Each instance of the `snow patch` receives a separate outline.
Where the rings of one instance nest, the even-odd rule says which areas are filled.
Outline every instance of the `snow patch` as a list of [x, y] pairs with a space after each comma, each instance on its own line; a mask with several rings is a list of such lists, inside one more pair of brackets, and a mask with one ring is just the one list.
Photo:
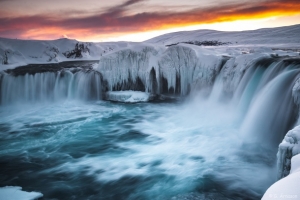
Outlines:
[[292, 166], [291, 170], [291, 174], [273, 184], [265, 193], [262, 199], [262, 200], [283, 199], [299, 199], [300, 197], [299, 183], [300, 179], [300, 155], [295, 155], [291, 160], [291, 166]]
[[22, 187], [12, 186], [8, 186], [0, 188], [0, 199], [3, 200], [30, 200], [37, 199], [43, 197], [43, 194], [42, 194], [38, 192], [30, 192], [22, 191]]

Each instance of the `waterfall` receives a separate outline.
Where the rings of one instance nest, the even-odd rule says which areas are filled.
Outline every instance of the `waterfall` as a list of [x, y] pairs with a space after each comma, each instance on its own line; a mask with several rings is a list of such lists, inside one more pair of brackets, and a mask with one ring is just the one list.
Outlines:
[[85, 70], [73, 71], [65, 69], [57, 72], [49, 72], [30, 74], [28, 73], [24, 75], [14, 76], [13, 74], [3, 73], [0, 80], [0, 91], [1, 96], [0, 100], [1, 104], [21, 103], [28, 102], [32, 103], [37, 102], [43, 102], [63, 100], [69, 99], [86, 100], [99, 100], [102, 98], [101, 77], [100, 73], [90, 70]]
[[[260, 183], [260, 180], [273, 181], [269, 180], [275, 172], [275, 152], [286, 133], [299, 123], [300, 87], [300, 59], [280, 58], [258, 54], [241, 55], [227, 59], [222, 56], [202, 55], [198, 52], [190, 51], [186, 48], [176, 47], [160, 57], [158, 65], [155, 65], [154, 55], [149, 55], [149, 61], [142, 55], [129, 52], [110, 58], [103, 59], [99, 64], [88, 68], [78, 66], [70, 68], [45, 67], [41, 70], [32, 69], [24, 67], [21, 71], [7, 71], [0, 73], [0, 107], [4, 108], [3, 116], [11, 112], [12, 106], [23, 107], [23, 103], [32, 104], [39, 103], [60, 102], [53, 105], [55, 113], [65, 112], [71, 110], [64, 118], [63, 122], [56, 118], [42, 122], [35, 122], [35, 113], [31, 114], [30, 123], [24, 123], [26, 127], [36, 129], [36, 125], [50, 127], [62, 124], [62, 134], [55, 134], [53, 141], [60, 141], [62, 137], [69, 141], [69, 128], [77, 133], [77, 120], [80, 125], [79, 130], [84, 136], [91, 126], [98, 137], [98, 132], [107, 133], [108, 148], [111, 148], [112, 135], [122, 145], [132, 146], [136, 143], [136, 148], [131, 152], [139, 151], [141, 147], [140, 138], [146, 138], [146, 145], [138, 156], [125, 158], [128, 163], [127, 171], [139, 171], [140, 167], [140, 157], [148, 158], [147, 152], [159, 149], [154, 155], [155, 159], [159, 157], [159, 164], [154, 166], [157, 169], [164, 165], [163, 160], [171, 158], [170, 162], [173, 167], [173, 155], [184, 155], [176, 158], [180, 161], [175, 168], [183, 163], [193, 163], [188, 168], [208, 163], [209, 168], [214, 165], [221, 165], [213, 170], [205, 170], [203, 177], [214, 180], [218, 183], [228, 183], [230, 192], [233, 184], [241, 183], [247, 187], [252, 176], [258, 177], [263, 174], [264, 178], [255, 179], [264, 187], [270, 183]], [[135, 90], [140, 91], [137, 101], [148, 101], [151, 92], [157, 99], [171, 93], [183, 96], [189, 95], [184, 105], [161, 103], [139, 105], [117, 105], [107, 102], [96, 103], [86, 101], [91, 100], [95, 101], [105, 98], [116, 101], [120, 98], [127, 99], [131, 97], [129, 92], [114, 92], [114, 90]], [[299, 151], [293, 132], [286, 135], [284, 146], [282, 144], [278, 153], [278, 177], [281, 178], [289, 173], [291, 157]], [[253, 161], [260, 173], [253, 175], [251, 170], [239, 165], [239, 161], [246, 159], [247, 166]], [[38, 113], [47, 118], [53, 114], [52, 108], [48, 111], [39, 109]], [[6, 132], [14, 132], [16, 128], [4, 125], [0, 128]], [[240, 181], [230, 183], [232, 169], [238, 171], [234, 175]], [[130, 127], [130, 131], [124, 130], [124, 141], [119, 133], [125, 127]], [[201, 152], [200, 156], [189, 157], [192, 152]], [[160, 157], [163, 151], [173, 153], [165, 157]], [[156, 135], [160, 137], [166, 133], [167, 137], [156, 141]], [[127, 137], [134, 137], [134, 142], [127, 143]], [[89, 111], [82, 114], [77, 112], [78, 108]], [[112, 156], [107, 162], [117, 163]], [[197, 166], [192, 177], [200, 171]], [[66, 102], [70, 100], [79, 100], [84, 102]], [[158, 115], [152, 115], [154, 106]], [[136, 133], [135, 128], [142, 131], [140, 135]], [[116, 172], [116, 167], [112, 166], [112, 173]], [[169, 149], [169, 140], [174, 147]], [[65, 161], [73, 166], [74, 161]], [[126, 58], [126, 62], [122, 62], [122, 57]], [[185, 138], [188, 133], [192, 137]], [[93, 120], [101, 114], [98, 120]], [[164, 113], [165, 106], [168, 113]], [[206, 143], [203, 147], [200, 142]], [[179, 174], [176, 168], [175, 175]], [[116, 118], [121, 121], [114, 122]], [[127, 151], [122, 148], [120, 152]], [[181, 55], [187, 56], [182, 59]], [[223, 157], [222, 151], [226, 152]], [[144, 92], [148, 92], [147, 97]], [[182, 147], [182, 143], [187, 145]], [[182, 157], [187, 159], [182, 161]]]
[[[237, 113], [241, 135], [246, 141], [262, 143], [266, 141], [271, 146], [278, 146], [287, 131], [292, 128], [297, 119], [298, 113], [297, 105], [299, 93], [295, 83], [299, 73], [300, 60], [288, 58], [274, 58], [270, 56], [256, 54], [242, 55], [234, 58], [226, 59], [219, 57], [196, 54], [185, 47], [176, 47], [171, 49], [161, 57], [158, 66], [148, 69], [149, 59], [149, 51], [139, 54], [125, 51], [124, 55], [118, 53], [114, 59], [121, 55], [127, 59], [124, 65], [117, 59], [113, 62], [107, 58], [103, 60], [93, 69], [87, 69], [83, 68], [75, 70], [70, 68], [66, 68], [59, 71], [17, 74], [4, 72], [0, 75], [0, 103], [5, 104], [29, 102], [43, 102], [74, 99], [79, 100], [102, 100], [102, 91], [113, 90], [136, 90], [150, 92], [158, 95], [168, 92], [171, 87], [182, 95], [187, 94], [190, 89], [194, 94], [200, 91], [201, 95], [206, 95], [207, 101], [218, 103], [222, 101], [233, 105]], [[130, 63], [136, 65], [129, 74]], [[184, 59], [179, 59], [177, 55], [185, 55]], [[197, 56], [204, 59], [197, 61]], [[190, 58], [193, 62], [187, 62]], [[176, 59], [172, 59], [175, 54]], [[212, 59], [211, 64], [208, 59]], [[172, 74], [172, 78], [167, 77]], [[178, 80], [173, 78], [177, 76]]]
[[246, 137], [254, 139], [254, 141], [260, 143], [265, 144], [269, 142], [277, 147], [280, 142], [283, 138], [285, 134], [291, 127], [295, 121], [294, 110], [295, 106], [293, 103], [292, 95], [292, 91], [293, 83], [295, 78], [299, 72], [299, 70], [291, 70], [283, 73], [279, 75], [264, 87], [258, 93], [253, 100], [248, 112], [242, 125], [241, 129], [244, 134], [246, 134]]

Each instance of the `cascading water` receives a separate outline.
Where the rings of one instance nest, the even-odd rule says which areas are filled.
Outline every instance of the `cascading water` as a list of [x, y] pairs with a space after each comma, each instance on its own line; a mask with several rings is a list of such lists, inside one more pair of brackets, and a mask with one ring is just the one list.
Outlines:
[[[113, 57], [114, 62], [106, 59], [92, 70], [79, 70], [65, 69], [55, 72], [47, 72], [14, 76], [7, 73], [1, 74], [0, 137], [0, 161], [1, 165], [0, 186], [11, 185], [21, 186], [26, 190], [33, 190], [42, 192], [46, 198], [67, 199], [225, 199], [258, 199], [276, 179], [276, 158], [274, 151], [288, 129], [292, 128], [297, 121], [298, 111], [292, 92], [299, 72], [300, 64], [299, 59], [275, 58], [268, 56], [249, 55], [249, 62], [240, 64], [240, 59], [248, 58], [246, 54], [238, 58], [230, 58], [224, 65], [222, 57], [201, 56], [204, 58], [216, 58], [211, 66], [196, 60], [196, 53], [175, 47], [166, 54], [158, 65], [149, 67], [143, 62], [133, 60], [144, 58], [150, 50], [143, 54], [123, 53], [123, 57], [129, 56], [126, 65], [134, 64], [133, 71], [129, 72], [122, 65], [121, 61]], [[137, 86], [137, 76], [143, 86], [138, 89], [162, 95], [162, 84], [177, 88], [176, 82], [180, 83], [180, 94], [186, 94], [189, 89], [193, 90], [190, 95], [184, 102], [162, 103], [121, 104], [101, 101], [102, 91]], [[183, 68], [187, 63], [185, 59], [171, 60], [172, 55], [183, 52], [187, 58], [193, 59], [193, 67]], [[52, 103], [23, 108], [23, 102], [31, 103], [44, 101]], [[119, 63], [119, 69], [114, 69], [110, 63]], [[68, 101], [73, 99], [97, 101]], [[108, 86], [103, 84], [103, 80], [108, 80]], [[176, 72], [185, 72], [177, 77]], [[173, 73], [166, 75], [169, 68]], [[257, 148], [257, 141], [263, 148]]]
[[299, 62], [293, 63], [289, 63], [289, 61], [275, 61], [265, 66], [258, 66], [248, 82], [240, 99], [240, 105], [242, 105], [242, 110], [245, 116], [241, 127], [241, 131], [247, 139], [248, 141], [253, 140], [254, 143], [265, 145], [273, 145], [276, 149], [283, 138], [286, 132], [293, 126], [296, 121], [298, 113], [297, 112], [296, 106], [293, 101], [292, 90], [295, 83], [295, 79], [299, 73]]
[[252, 138], [257, 143], [267, 144], [271, 144], [278, 148], [278, 145], [283, 138], [285, 134], [292, 126], [296, 120], [295, 105], [293, 104], [292, 91], [293, 83], [297, 75], [300, 71], [298, 70], [292, 70], [290, 71], [284, 72], [277, 77], [264, 87], [257, 95], [251, 105], [242, 126], [242, 132], [246, 133], [248, 138]]
[[21, 103], [30, 102], [39, 102], [56, 101], [65, 99], [90, 100], [98, 100], [102, 99], [101, 92], [102, 94], [101, 81], [101, 75], [97, 72], [90, 70], [79, 70], [72, 71], [67, 69], [62, 71], [54, 72], [50, 72], [30, 74], [26, 74], [22, 76], [16, 76], [9, 74], [2, 74], [1, 83], [0, 82], [1, 99], [0, 104], [9, 104], [17, 102]]

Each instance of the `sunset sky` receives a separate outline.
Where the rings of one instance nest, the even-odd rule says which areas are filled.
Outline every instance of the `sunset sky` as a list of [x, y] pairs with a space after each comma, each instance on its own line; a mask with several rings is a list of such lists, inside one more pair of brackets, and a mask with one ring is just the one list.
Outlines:
[[83, 41], [117, 41], [121, 40], [142, 41], [169, 32], [185, 30], [206, 29], [210, 29], [227, 31], [248, 30], [269, 27], [288, 26], [286, 25], [300, 24], [300, 0], [253, 0], [249, 1], [241, 0], [143, 0], [84, 0], [80, 1], [64, 0], [0, 0], [0, 37], [24, 39], [56, 39], [64, 37], [72, 38]]

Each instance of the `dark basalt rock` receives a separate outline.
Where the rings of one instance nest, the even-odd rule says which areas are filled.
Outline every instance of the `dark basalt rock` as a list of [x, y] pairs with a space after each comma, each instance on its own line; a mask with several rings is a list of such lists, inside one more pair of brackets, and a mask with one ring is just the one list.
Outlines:
[[181, 43], [188, 44], [190, 44], [200, 46], [219, 46], [231, 44], [231, 42], [221, 42], [217, 40], [213, 40], [211, 41], [192, 41], [182, 42], [166, 45], [168, 47], [177, 45]]
[[73, 57], [76, 58], [80, 58], [84, 57], [82, 55], [82, 53], [88, 53], [86, 52], [90, 53], [90, 49], [87, 47], [89, 46], [82, 43], [76, 43], [75, 48], [74, 50], [65, 52], [62, 54], [67, 58]]

